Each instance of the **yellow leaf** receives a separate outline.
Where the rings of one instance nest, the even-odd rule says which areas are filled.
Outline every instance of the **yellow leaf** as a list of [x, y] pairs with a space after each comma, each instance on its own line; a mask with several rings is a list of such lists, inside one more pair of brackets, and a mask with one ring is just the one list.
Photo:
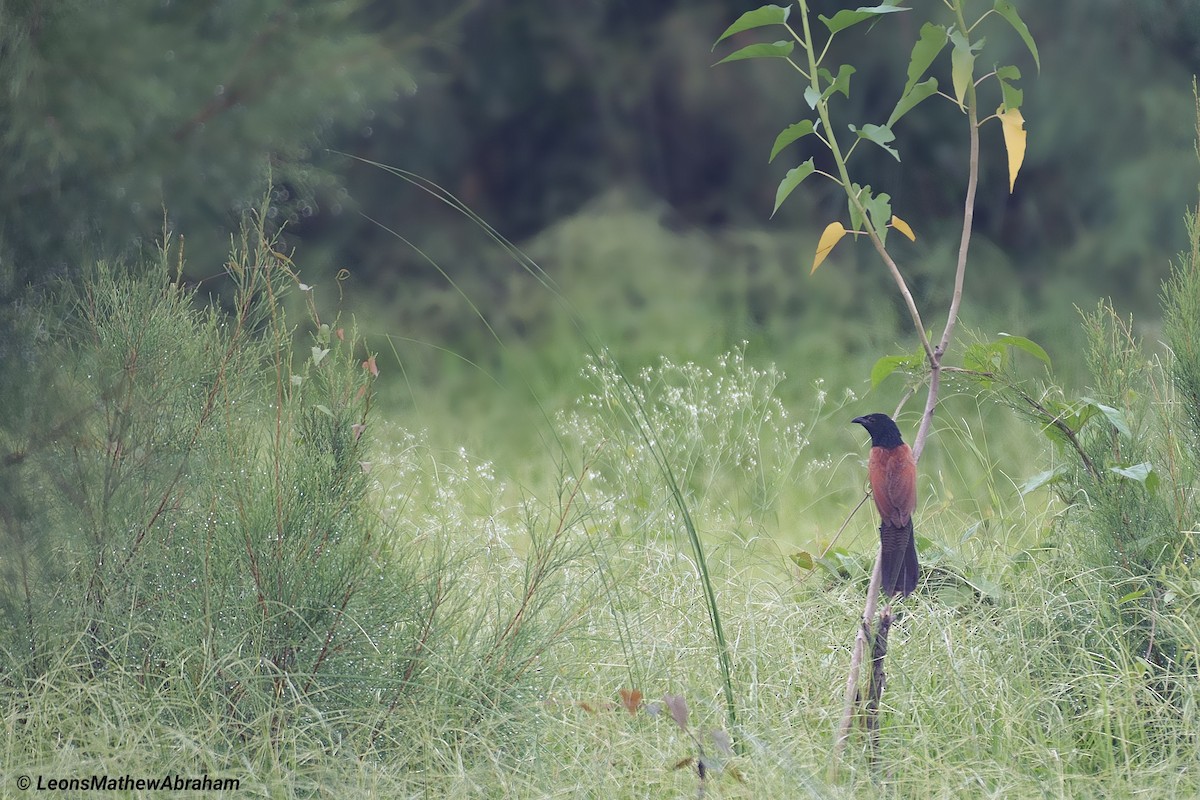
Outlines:
[[843, 225], [839, 222], [832, 222], [824, 230], [819, 240], [812, 268], [810, 274], [814, 273], [819, 266], [825, 259], [836, 244], [847, 232]]
[[915, 242], [915, 234], [907, 222], [894, 215], [893, 214], [891, 221], [891, 226], [900, 232], [912, 241]]
[[1019, 109], [1006, 109], [1002, 107], [996, 112], [1002, 125], [1003, 135], [1008, 156], [1008, 161], [1010, 180], [1010, 193], [1014, 190], [1017, 175], [1022, 165], [1026, 149], [1026, 139], [1027, 133], [1024, 129], [1024, 119]]

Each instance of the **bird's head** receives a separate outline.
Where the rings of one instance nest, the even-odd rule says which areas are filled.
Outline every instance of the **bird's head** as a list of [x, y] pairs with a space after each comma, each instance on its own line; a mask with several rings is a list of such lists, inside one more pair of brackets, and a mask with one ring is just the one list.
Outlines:
[[900, 431], [894, 421], [885, 413], [877, 412], [854, 418], [851, 422], [862, 425], [870, 435], [873, 446], [888, 448], [897, 447], [903, 443]]

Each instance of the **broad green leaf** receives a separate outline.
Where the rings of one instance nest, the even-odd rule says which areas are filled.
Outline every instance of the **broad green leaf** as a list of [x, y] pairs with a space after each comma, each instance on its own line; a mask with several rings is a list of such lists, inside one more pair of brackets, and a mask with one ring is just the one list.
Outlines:
[[803, 97], [811, 109], [815, 109], [822, 96], [820, 92], [817, 89], [810, 85], [804, 89]]
[[1038, 70], [1040, 73], [1040, 60], [1036, 44], [1027, 27], [1020, 17], [1010, 0], [996, 0], [994, 10], [1004, 18], [1014, 29], [1022, 39], [1034, 58]]
[[899, 231], [913, 242], [916, 240], [915, 233], [909, 224], [897, 216], [893, 215], [890, 223], [892, 227]]
[[325, 405], [318, 404], [313, 407], [333, 420], [334, 417], [332, 411]]
[[801, 569], [808, 571], [813, 569], [815, 565], [814, 557], [808, 551], [800, 550], [789, 555], [789, 559]]
[[951, 55], [952, 79], [956, 101], [960, 107], [964, 109], [964, 102], [967, 92], [973, 81], [973, 74], [975, 57], [974, 51], [979, 45], [972, 45], [966, 37], [959, 30], [949, 34], [954, 46]]
[[1062, 480], [1067, 477], [1068, 471], [1065, 466], [1060, 466], [1053, 469], [1042, 472], [1030, 477], [1019, 489], [1019, 493], [1023, 496], [1042, 488]]
[[936, 93], [938, 88], [938, 83], [936, 79], [931, 77], [926, 81], [916, 84], [901, 97], [891, 114], [887, 122], [887, 126], [891, 127], [902, 117], [918, 104]]
[[791, 6], [785, 7], [773, 5], [767, 5], [745, 13], [723, 32], [713, 45], [713, 49], [723, 40], [738, 33], [755, 28], [785, 23], [791, 13]]
[[949, 584], [941, 587], [936, 591], [937, 603], [943, 607], [953, 609], [963, 609], [976, 605], [977, 599], [975, 592], [968, 587], [960, 584]]
[[890, 13], [910, 10], [887, 2], [876, 7], [860, 7], [855, 10], [844, 9], [838, 12], [831, 18], [819, 14], [820, 21], [825, 24], [831, 34], [835, 34], [845, 29], [871, 18]]
[[1076, 408], [1066, 407], [1059, 404], [1048, 405], [1068, 427], [1077, 432], [1091, 419], [1102, 413], [1094, 404], [1084, 403]]
[[815, 129], [813, 123], [809, 120], [805, 120], [789, 126], [777, 136], [771, 152], [769, 162], [773, 160], [780, 151], [795, 141], [803, 137], [813, 133]]
[[742, 48], [715, 63], [720, 64], [740, 60], [759, 58], [785, 58], [789, 56], [794, 48], [795, 42], [780, 41], [773, 43], [762, 43], [750, 45]]
[[909, 363], [909, 357], [905, 356], [893, 356], [883, 356], [876, 361], [871, 370], [870, 376], [871, 388], [874, 389], [884, 380], [901, 367]]
[[1023, 92], [1011, 84], [1020, 78], [1020, 70], [1014, 66], [1007, 66], [996, 69], [996, 76], [1001, 87], [1003, 99], [1003, 109], [1018, 109], [1023, 104]]
[[822, 94], [822, 97], [827, 97], [836, 92], [842, 93], [844, 97], [849, 97], [849, 91], [850, 77], [856, 72], [856, 68], [848, 64], [844, 64], [839, 67], [838, 73], [836, 77], [830, 77], [828, 71], [822, 70], [829, 80], [829, 84]]
[[1018, 348], [1032, 355], [1050, 366], [1051, 362], [1050, 358], [1045, 350], [1038, 344], [1027, 338], [1013, 335], [1002, 332], [998, 337], [997, 342]]
[[907, 79], [902, 96], [907, 95], [913, 89], [928, 70], [931, 65], [948, 41], [947, 28], [926, 22], [921, 28], [920, 37], [913, 48], [907, 73]]
[[1041, 427], [1040, 432], [1056, 446], [1067, 448], [1070, 444], [1070, 439], [1057, 425], [1048, 423]]
[[1024, 129], [1024, 119], [1019, 109], [1002, 107], [996, 111], [1002, 126], [1003, 136], [1007, 153], [1010, 182], [1010, 193], [1015, 189], [1015, 181], [1022, 165], [1026, 149], [1027, 133]]
[[[861, 230], [863, 226], [863, 218], [861, 213], [855, 203], [848, 199], [848, 203], [851, 227], [854, 230]], [[861, 186], [852, 182], [850, 194], [858, 199], [864, 205], [871, 196], [871, 185]]]
[[985, 598], [996, 600], [1002, 597], [1003, 591], [1000, 585], [978, 574], [972, 574], [968, 576], [964, 575], [963, 579], [965, 583], [975, 589], [978, 594]]
[[1159, 478], [1149, 461], [1126, 467], [1110, 467], [1110, 471], [1120, 476], [1143, 484], [1149, 492], [1154, 493], [1159, 485]]
[[1119, 410], [1101, 403], [1091, 398], [1085, 397], [1080, 400], [1087, 405], [1093, 407], [1105, 416], [1114, 427], [1123, 435], [1127, 437], [1131, 437], [1131, 431], [1125, 419], [1124, 413]]
[[819, 240], [810, 274], [814, 273], [840, 239], [846, 235], [847, 231], [840, 222], [831, 222], [824, 230]]
[[822, 569], [832, 578], [838, 580], [850, 579], [856, 577], [866, 577], [868, 568], [865, 564], [861, 555], [851, 553], [843, 548], [834, 547], [827, 550], [827, 555], [816, 559], [816, 565]]
[[772, 217], [790, 194], [800, 183], [815, 171], [814, 160], [810, 158], [799, 166], [789, 170], [785, 177], [778, 186], [774, 208], [772, 212]]
[[868, 140], [878, 145], [892, 155], [897, 161], [901, 161], [898, 151], [886, 144], [895, 140], [895, 134], [886, 126], [867, 124], [860, 129], [851, 124], [848, 128], [860, 138]]
[[882, 242], [886, 243], [886, 238], [888, 229], [887, 225], [891, 218], [890, 195], [886, 193], [881, 193], [864, 202], [864, 206], [870, 217], [872, 226]]
[[317, 346], [311, 347], [313, 365], [317, 367], [328, 354], [330, 350], [326, 348], [321, 348]]

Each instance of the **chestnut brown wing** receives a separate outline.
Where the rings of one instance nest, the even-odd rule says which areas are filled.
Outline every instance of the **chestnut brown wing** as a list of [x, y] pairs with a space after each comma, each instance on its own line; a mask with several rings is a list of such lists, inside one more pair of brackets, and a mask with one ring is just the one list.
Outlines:
[[904, 527], [909, 523], [916, 504], [916, 466], [910, 449], [906, 444], [890, 449], [872, 448], [869, 463], [869, 474], [873, 497], [882, 521], [893, 527]]

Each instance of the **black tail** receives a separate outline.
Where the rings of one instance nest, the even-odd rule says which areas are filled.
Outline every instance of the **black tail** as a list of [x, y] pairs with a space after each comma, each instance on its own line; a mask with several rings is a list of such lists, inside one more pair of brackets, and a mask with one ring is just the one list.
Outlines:
[[883, 524], [880, 529], [882, 547], [881, 552], [881, 590], [885, 595], [892, 596], [898, 592], [903, 596], [907, 596], [915, 590], [919, 573], [919, 566], [911, 521], [901, 529]]

